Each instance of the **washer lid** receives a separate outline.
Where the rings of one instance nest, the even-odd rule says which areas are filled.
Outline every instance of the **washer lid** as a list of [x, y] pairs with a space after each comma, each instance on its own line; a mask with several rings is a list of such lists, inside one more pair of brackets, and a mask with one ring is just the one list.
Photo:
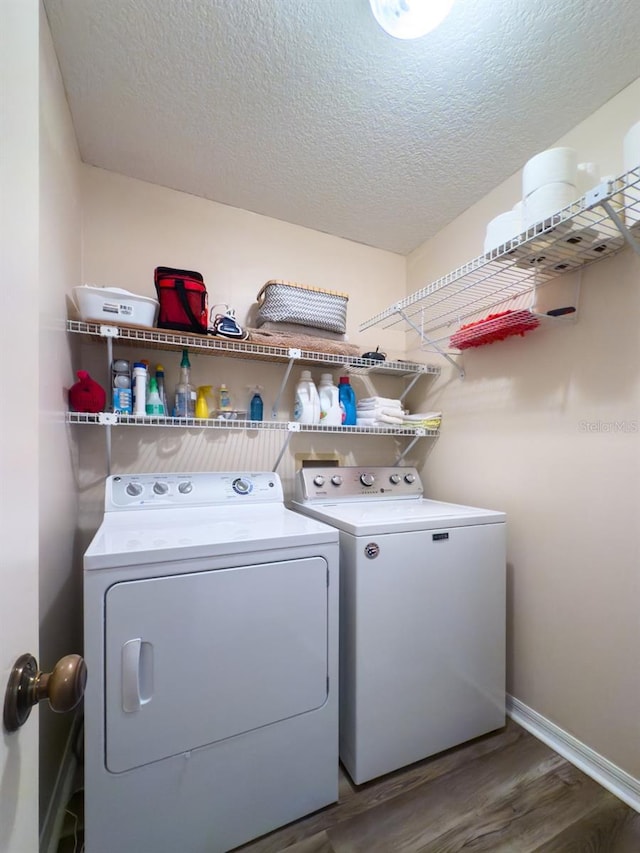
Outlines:
[[281, 505], [258, 506], [221, 506], [183, 509], [169, 508], [107, 513], [84, 556], [84, 570], [109, 568], [240, 553], [314, 545], [337, 541], [337, 533], [333, 528], [290, 511]]
[[506, 516], [503, 512], [425, 499], [395, 501], [374, 500], [334, 503], [312, 503], [292, 502], [292, 508], [332, 525], [339, 529], [357, 536], [364, 535], [438, 529], [473, 525], [506, 522]]

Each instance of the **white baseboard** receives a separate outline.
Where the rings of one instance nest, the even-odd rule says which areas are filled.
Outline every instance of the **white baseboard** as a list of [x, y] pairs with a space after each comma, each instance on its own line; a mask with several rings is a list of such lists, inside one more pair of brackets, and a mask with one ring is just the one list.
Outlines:
[[508, 716], [563, 757], [635, 810], [640, 812], [640, 780], [635, 778], [549, 720], [514, 697], [507, 695], [506, 706]]
[[78, 711], [75, 716], [66, 742], [61, 762], [40, 834], [39, 845], [40, 853], [56, 853], [59, 843], [67, 804], [71, 796], [77, 765], [77, 761], [75, 749], [82, 725], [82, 712]]

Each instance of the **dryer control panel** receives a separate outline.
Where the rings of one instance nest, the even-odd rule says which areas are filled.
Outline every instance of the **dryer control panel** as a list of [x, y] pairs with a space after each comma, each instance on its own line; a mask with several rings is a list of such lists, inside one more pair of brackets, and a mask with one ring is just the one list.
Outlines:
[[423, 495], [422, 483], [416, 469], [412, 467], [312, 467], [300, 469], [296, 476], [296, 501], [356, 500], [419, 498]]
[[279, 476], [271, 472], [200, 472], [188, 474], [138, 474], [116, 475], [107, 478], [105, 498], [105, 511], [148, 509], [156, 507], [168, 507], [183, 508], [234, 504], [283, 503], [283, 492]]

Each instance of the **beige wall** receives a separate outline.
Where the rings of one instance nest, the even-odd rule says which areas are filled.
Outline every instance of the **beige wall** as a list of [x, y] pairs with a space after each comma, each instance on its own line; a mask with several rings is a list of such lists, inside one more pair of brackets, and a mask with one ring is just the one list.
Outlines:
[[[640, 780], [640, 670], [637, 663], [640, 644], [640, 326], [640, 259], [628, 248], [618, 255], [583, 271], [577, 322], [558, 329], [539, 331], [463, 354], [466, 377], [462, 382], [447, 363], [427, 400], [415, 397], [414, 404], [444, 410], [442, 434], [424, 466], [423, 475], [431, 496], [503, 509], [508, 513], [508, 688], [511, 694]], [[519, 200], [520, 174], [500, 186], [408, 258], [407, 293], [411, 293], [481, 253], [486, 221]], [[640, 116], [640, 79], [559, 141], [577, 147], [581, 160], [599, 162], [603, 173], [622, 172], [622, 136]], [[566, 304], [566, 292], [576, 296], [580, 273], [565, 277], [562, 294], [546, 287], [544, 303]], [[609, 431], [597, 424], [624, 423], [627, 431]]]
[[[81, 617], [81, 553], [76, 546], [77, 492], [73, 465], [75, 442], [73, 432], [66, 427], [61, 415], [66, 409], [66, 391], [74, 377], [65, 324], [67, 314], [66, 293], [80, 275], [79, 157], [73, 129], [45, 14], [40, 10], [40, 231], [39, 248], [40, 282], [38, 304], [39, 340], [39, 380], [33, 385], [40, 405], [39, 434], [39, 538], [40, 665], [46, 672], [65, 654], [82, 652]], [[40, 709], [40, 808], [42, 821], [49, 805], [72, 716], [54, 714], [43, 704]], [[24, 347], [31, 347], [33, 342], [25, 340]]]
[[[104, 286], [118, 286], [154, 297], [153, 269], [160, 264], [198, 270], [204, 275], [211, 305], [219, 301], [233, 305], [242, 324], [249, 318], [257, 292], [265, 281], [274, 277], [349, 292], [348, 335], [365, 349], [381, 343], [391, 353], [403, 352], [404, 334], [397, 332], [357, 334], [359, 322], [404, 294], [406, 262], [404, 257], [83, 165], [82, 170], [83, 214], [83, 282]], [[113, 431], [114, 471], [269, 469], [274, 463], [284, 439], [283, 433], [256, 432], [248, 435], [214, 431], [120, 428]], [[251, 383], [264, 385], [265, 416], [269, 413], [285, 368], [248, 361], [191, 355], [194, 384], [230, 385], [238, 407], [246, 403]], [[346, 461], [357, 459], [370, 463], [396, 452], [395, 440], [370, 441], [309, 434], [295, 437], [278, 470], [289, 492], [296, 454], [309, 450], [340, 453]], [[90, 530], [102, 499], [104, 468], [104, 441], [103, 430], [82, 430], [82, 509], [90, 514], [82, 523]], [[167, 371], [167, 386], [173, 388], [177, 379], [180, 352], [162, 353], [121, 347], [120, 356], [131, 358], [147, 355], [154, 365], [160, 358]], [[106, 378], [106, 349], [89, 345], [82, 347], [83, 365], [93, 367], [100, 381]], [[280, 407], [280, 419], [290, 419], [295, 382], [300, 368], [295, 368]], [[380, 384], [384, 393], [402, 385]], [[313, 369], [317, 381], [322, 370]]]

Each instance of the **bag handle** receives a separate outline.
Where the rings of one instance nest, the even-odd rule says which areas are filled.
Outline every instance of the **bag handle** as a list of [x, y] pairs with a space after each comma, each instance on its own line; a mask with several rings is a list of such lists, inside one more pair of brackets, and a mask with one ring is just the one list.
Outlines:
[[[178, 279], [174, 279], [174, 284], [180, 303], [191, 323], [195, 332], [203, 333], [202, 323], [195, 316], [192, 310], [186, 295], [185, 280]], [[204, 333], [206, 334], [206, 329]]]

